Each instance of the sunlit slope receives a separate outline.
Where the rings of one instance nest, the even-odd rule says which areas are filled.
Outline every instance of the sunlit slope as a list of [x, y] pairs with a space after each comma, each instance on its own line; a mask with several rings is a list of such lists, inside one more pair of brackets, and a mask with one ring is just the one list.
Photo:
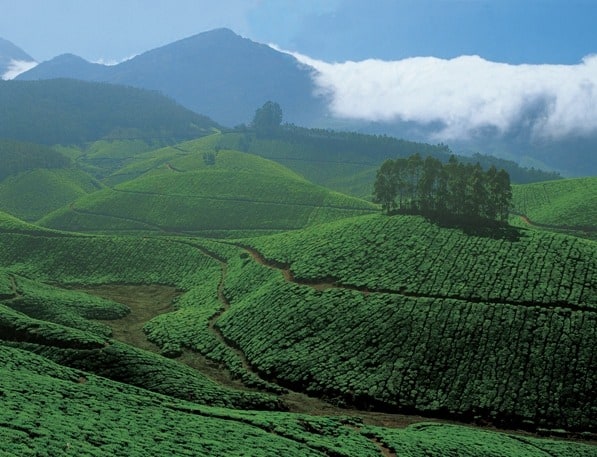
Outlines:
[[8, 212], [27, 221], [34, 221], [57, 209], [62, 207], [82, 196], [100, 189], [101, 185], [89, 175], [82, 171], [74, 169], [45, 169], [40, 168], [9, 177], [0, 182], [0, 210]]
[[557, 227], [581, 228], [591, 228], [597, 231], [597, 177], [588, 177], [551, 181], [513, 186], [513, 202], [515, 211], [526, 216], [534, 223], [549, 225]]
[[[580, 430], [596, 430], [594, 348], [597, 343], [596, 244], [587, 240], [533, 230], [497, 234], [507, 238], [463, 234], [462, 230], [440, 228], [419, 217], [384, 217], [376, 215], [336, 222], [288, 234], [265, 237], [246, 241], [277, 267], [269, 268], [251, 260], [243, 250], [226, 254], [229, 262], [225, 293], [232, 305], [217, 323], [224, 335], [239, 346], [256, 369], [284, 384], [364, 407], [424, 412], [433, 415], [483, 419], [512, 426], [570, 428]], [[286, 279], [277, 269], [286, 264], [290, 269]]]
[[200, 152], [187, 153], [160, 164], [160, 159], [141, 176], [87, 196], [41, 220], [41, 224], [48, 227], [80, 231], [108, 231], [114, 228], [133, 230], [158, 230], [196, 232], [222, 230], [283, 230], [300, 228], [311, 224], [375, 211], [375, 206], [365, 201], [343, 195], [313, 184], [274, 162], [241, 152], [220, 150], [210, 158]]

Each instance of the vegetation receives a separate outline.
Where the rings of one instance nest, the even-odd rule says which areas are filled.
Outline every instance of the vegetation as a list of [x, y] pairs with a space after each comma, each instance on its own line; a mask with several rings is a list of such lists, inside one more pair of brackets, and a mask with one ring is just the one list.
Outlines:
[[4, 455], [79, 455], [92, 456], [119, 455], [142, 456], [187, 455], [315, 456], [334, 455], [340, 457], [371, 457], [380, 455], [380, 449], [373, 437], [380, 436], [396, 449], [400, 447], [439, 456], [437, 436], [450, 437], [449, 444], [469, 451], [471, 456], [496, 455], [498, 446], [517, 455], [540, 456], [538, 449], [544, 449], [554, 455], [590, 456], [594, 448], [587, 445], [534, 439], [502, 434], [492, 434], [462, 427], [437, 425], [417, 426], [401, 430], [373, 429], [345, 419], [291, 415], [283, 413], [244, 412], [198, 405], [99, 377], [59, 365], [38, 355], [1, 344], [0, 349], [0, 375], [3, 381], [2, 407], [0, 411], [0, 451]]
[[[412, 415], [594, 439], [597, 434], [594, 349], [597, 339], [596, 242], [527, 227], [593, 233], [595, 179], [561, 180], [513, 187], [514, 210], [526, 215], [516, 227], [505, 224], [511, 199], [508, 171], [498, 171], [492, 158], [477, 156], [479, 164], [451, 157], [449, 148], [380, 137], [283, 126], [281, 106], [269, 101], [256, 112], [251, 128], [216, 134], [213, 122], [184, 110], [153, 92], [59, 80], [0, 85], [0, 138], [6, 126], [18, 138], [47, 143], [68, 142], [50, 147], [10, 140], [0, 145], [0, 455], [320, 455], [324, 456], [435, 455], [593, 456], [595, 447], [425, 421], [406, 428], [387, 428], [387, 419], [402, 426], [419, 420]], [[325, 183], [369, 199], [377, 173], [375, 197], [385, 210], [443, 216], [438, 225], [419, 215], [383, 216], [374, 203], [329, 190]], [[534, 170], [523, 170], [517, 179], [557, 178]], [[347, 417], [328, 417], [343, 406]], [[449, 215], [476, 223], [457, 225]]]
[[49, 145], [60, 144], [64, 145], [77, 144], [100, 139], [161, 139], [172, 143], [210, 133], [219, 126], [212, 121], [182, 107], [159, 93], [130, 87], [63, 79], [54, 79], [43, 81], [0, 81], [0, 137]]
[[101, 188], [101, 184], [86, 173], [76, 169], [47, 169], [40, 168], [24, 172], [7, 178], [0, 182], [0, 209], [28, 221], [36, 221], [51, 212], [67, 205], [86, 194], [94, 192]]
[[40, 168], [51, 169], [67, 168], [70, 164], [70, 160], [65, 156], [46, 146], [30, 143], [21, 142], [10, 140], [0, 139], [0, 182], [7, 177], [22, 172]]
[[150, 169], [142, 176], [85, 196], [68, 207], [51, 214], [39, 221], [44, 226], [67, 230], [92, 231], [113, 230], [115, 218], [121, 227], [127, 230], [154, 230], [203, 233], [221, 230], [283, 230], [300, 228], [315, 223], [372, 212], [376, 207], [365, 201], [343, 195], [313, 184], [277, 164], [258, 157], [234, 151], [219, 150], [215, 165], [207, 165], [203, 159], [203, 152], [200, 147], [199, 152], [173, 156], [169, 150], [163, 153], [172, 160], [164, 164], [152, 158], [141, 167]]
[[279, 104], [271, 101], [268, 101], [260, 108], [256, 110], [253, 120], [252, 125], [258, 135], [265, 135], [273, 133], [280, 128], [283, 116], [282, 110]]
[[505, 170], [498, 170], [493, 166], [485, 173], [479, 163], [474, 166], [459, 163], [455, 156], [451, 156], [449, 162], [445, 165], [432, 157], [428, 157], [423, 161], [419, 155], [415, 154], [406, 159], [386, 160], [377, 172], [374, 188], [374, 202], [381, 203], [382, 208], [388, 215], [396, 210], [432, 216], [441, 220], [449, 219], [477, 223], [482, 220], [503, 222], [507, 220], [512, 195], [509, 176]]
[[217, 323], [226, 337], [237, 343], [256, 368], [290, 386], [303, 386], [309, 391], [365, 407], [425, 411], [429, 413], [459, 415], [464, 418], [488, 418], [499, 423], [586, 429], [596, 425], [591, 417], [595, 404], [588, 396], [595, 381], [591, 368], [597, 298], [592, 284], [597, 273], [594, 243], [576, 238], [533, 231], [521, 233], [514, 239], [467, 235], [456, 229], [440, 228], [411, 215], [388, 218], [369, 216], [351, 220], [344, 220], [295, 233], [253, 239], [249, 243], [275, 265], [288, 266], [295, 283], [286, 283], [280, 273], [262, 279], [254, 264], [240, 266], [238, 275], [230, 266], [225, 291], [233, 306]]
[[[375, 179], [375, 172], [383, 161], [389, 158], [406, 158], [418, 152], [424, 160], [429, 155], [446, 164], [453, 152], [444, 144], [433, 145], [385, 136], [358, 134], [360, 133], [305, 128], [284, 124], [279, 128], [267, 134], [259, 134], [247, 128], [223, 134], [220, 141], [222, 147], [249, 152], [278, 162], [301, 174], [311, 181], [338, 191], [362, 198], [370, 199], [372, 186]], [[557, 179], [559, 175], [534, 169], [523, 168], [514, 162], [488, 156], [476, 154], [471, 157], [458, 156], [460, 162], [473, 165], [479, 162], [484, 170], [488, 170], [492, 165], [499, 169], [505, 169], [514, 183], [524, 183]]]
[[596, 229], [597, 213], [597, 207], [594, 200], [597, 193], [597, 177], [589, 177], [543, 182], [524, 185], [513, 185], [513, 206], [515, 211], [526, 216], [534, 223], [555, 228]]

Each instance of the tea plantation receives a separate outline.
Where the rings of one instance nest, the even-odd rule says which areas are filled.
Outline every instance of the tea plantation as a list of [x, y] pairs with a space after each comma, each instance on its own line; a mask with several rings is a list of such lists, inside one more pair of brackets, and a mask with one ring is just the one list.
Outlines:
[[[424, 415], [435, 418], [526, 429], [594, 437], [596, 422], [594, 347], [597, 340], [594, 242], [540, 231], [510, 228], [494, 233], [467, 234], [457, 228], [441, 228], [419, 217], [368, 215], [330, 222], [283, 234], [224, 241], [168, 235], [152, 236], [85, 235], [44, 229], [4, 214], [0, 216], [0, 455], [326, 455], [330, 456], [431, 455], [497, 456], [594, 455], [595, 445], [535, 438], [440, 423], [423, 423], [400, 429], [368, 425], [357, 417], [320, 417], [286, 412], [285, 389], [303, 391], [347, 407]], [[151, 319], [143, 328], [148, 338], [173, 360], [112, 339], [111, 324], [131, 312], [125, 305], [71, 289], [103, 284], [167, 285], [180, 291], [172, 309]], [[245, 385], [240, 389], [223, 385], [175, 359], [184, 353], [203, 355]], [[145, 178], [159, 181], [165, 175], [159, 172]]]

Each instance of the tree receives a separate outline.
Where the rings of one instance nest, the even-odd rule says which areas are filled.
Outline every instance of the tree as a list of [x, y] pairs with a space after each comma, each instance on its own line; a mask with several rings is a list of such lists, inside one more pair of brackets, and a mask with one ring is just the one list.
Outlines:
[[[374, 202], [381, 204], [383, 211], [389, 214], [397, 209], [451, 220], [455, 217], [474, 222], [484, 219], [503, 222], [507, 220], [512, 197], [509, 174], [504, 170], [492, 167], [485, 173], [479, 162], [475, 165], [460, 163], [453, 154], [446, 165], [442, 164], [439, 160], [429, 156], [423, 160], [419, 154], [414, 154], [406, 158], [385, 161], [377, 172], [373, 196]], [[399, 196], [399, 204], [395, 203]]]
[[397, 182], [394, 163], [392, 160], [385, 160], [376, 174], [376, 180], [374, 184], [373, 202], [381, 204], [382, 210], [389, 214], [389, 213], [396, 208], [396, 204], [395, 200], [397, 193]]
[[281, 124], [283, 116], [282, 110], [279, 104], [268, 100], [262, 107], [257, 109], [254, 116], [252, 124], [258, 134], [269, 134], [277, 130]]

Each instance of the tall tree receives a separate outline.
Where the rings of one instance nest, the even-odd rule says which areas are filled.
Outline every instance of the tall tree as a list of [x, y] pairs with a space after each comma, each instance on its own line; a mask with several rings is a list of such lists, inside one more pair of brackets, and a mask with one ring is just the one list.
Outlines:
[[389, 159], [384, 161], [380, 168], [377, 172], [374, 187], [373, 202], [381, 204], [382, 210], [389, 214], [392, 211], [396, 209], [397, 183], [397, 176], [393, 160]]
[[269, 134], [275, 131], [280, 127], [283, 117], [283, 113], [279, 104], [268, 100], [262, 107], [257, 109], [254, 116], [252, 124], [258, 134]]

